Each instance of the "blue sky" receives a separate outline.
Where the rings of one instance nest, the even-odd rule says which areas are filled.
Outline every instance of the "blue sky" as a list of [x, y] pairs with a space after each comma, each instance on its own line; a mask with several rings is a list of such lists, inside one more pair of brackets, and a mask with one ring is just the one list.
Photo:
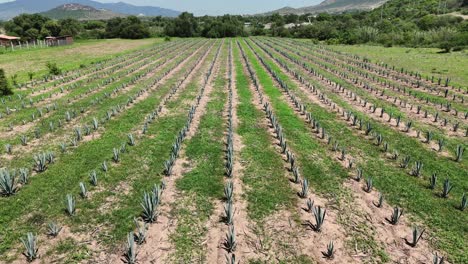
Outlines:
[[[181, 11], [188, 11], [196, 14], [197, 15], [203, 15], [207, 14], [212, 15], [221, 15], [226, 13], [235, 14], [251, 14], [274, 10], [286, 6], [299, 7], [308, 6], [320, 3], [323, 0], [96, 0], [100, 2], [116, 2], [121, 1], [137, 5], [147, 5], [158, 6], [166, 8], [169, 8]], [[0, 0], [0, 2], [8, 2], [13, 0]]]

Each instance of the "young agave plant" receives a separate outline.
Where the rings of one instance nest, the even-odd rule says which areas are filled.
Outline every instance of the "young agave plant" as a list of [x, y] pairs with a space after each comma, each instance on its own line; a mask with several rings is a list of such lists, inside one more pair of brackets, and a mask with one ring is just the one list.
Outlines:
[[226, 264], [238, 264], [241, 262], [236, 262], [236, 258], [235, 254], [230, 255], [232, 256], [226, 255]]
[[147, 223], [140, 224], [136, 218], [134, 218], [135, 228], [136, 226], [136, 232], [134, 232], [134, 238], [135, 242], [139, 245], [143, 244], [146, 240], [148, 227]]
[[370, 193], [372, 190], [373, 185], [373, 181], [372, 177], [368, 177], [366, 181], [366, 186], [365, 184], [364, 190], [365, 192]]
[[361, 168], [357, 168], [357, 171], [355, 180], [359, 182], [361, 181], [363, 174], [363, 172]]
[[234, 186], [232, 181], [228, 181], [230, 182], [227, 182], [225, 187], [224, 188], [224, 194], [227, 202], [232, 202], [233, 198], [233, 196]]
[[65, 210], [68, 214], [70, 216], [74, 216], [76, 212], [76, 206], [75, 199], [71, 194], [67, 194], [65, 204]]
[[456, 162], [459, 162], [463, 159], [462, 158], [464, 151], [464, 147], [460, 145], [457, 145], [456, 151], [455, 155], [456, 153]]
[[441, 195], [442, 198], [448, 198], [448, 196], [451, 190], [453, 189], [454, 185], [452, 185], [449, 179], [447, 179], [444, 181], [443, 188]]
[[300, 192], [298, 193], [299, 197], [303, 198], [307, 198], [308, 194], [308, 180], [305, 178], [303, 178], [302, 183], [302, 187]]
[[294, 176], [293, 182], [297, 184], [300, 182], [300, 175], [299, 168], [296, 166], [295, 166], [292, 171], [293, 172], [293, 176]]
[[381, 208], [383, 205], [384, 198], [382, 194], [383, 193], [379, 193], [379, 197], [377, 203], [374, 202], [374, 205], [379, 208]]
[[62, 229], [62, 227], [58, 225], [54, 222], [50, 222], [48, 225], [48, 228], [47, 235], [51, 237], [57, 237], [60, 232]]
[[10, 144], [5, 144], [5, 150], [7, 154], [11, 154], [12, 152], [12, 145]]
[[402, 208], [396, 207], [393, 210], [393, 212], [390, 219], [386, 219], [393, 225], [397, 225], [401, 216], [402, 216], [403, 212]]
[[313, 212], [315, 219], [316, 224], [314, 225], [311, 224], [312, 229], [317, 232], [320, 232], [322, 228], [325, 218], [326, 214], [326, 210], [319, 206], [317, 206], [313, 208]]
[[21, 238], [21, 241], [22, 243], [25, 248], [25, 252], [23, 253], [27, 259], [27, 261], [31, 262], [37, 258], [38, 256], [38, 249], [37, 242], [38, 242], [37, 238], [33, 233], [29, 232], [26, 237], [27, 238]]
[[120, 160], [120, 153], [121, 153], [119, 149], [115, 148], [113, 148], [113, 158], [112, 158], [115, 163], [118, 163]]
[[411, 246], [412, 247], [416, 247], [418, 243], [425, 231], [424, 228], [421, 232], [417, 227], [413, 227], [412, 236], [412, 240], [410, 241], [406, 240], [407, 244]]
[[423, 163], [419, 161], [416, 161], [412, 169], [411, 174], [412, 175], [418, 177], [422, 174], [421, 173], [423, 167]]
[[131, 146], [135, 146], [136, 142], [135, 144], [135, 140], [133, 134], [128, 134], [128, 144]]
[[431, 176], [431, 178], [429, 180], [429, 189], [434, 190], [436, 186], [437, 182], [437, 173], [433, 173]]
[[306, 203], [306, 207], [305, 210], [310, 213], [314, 212], [313, 211], [314, 205], [314, 201], [309, 198]]
[[93, 186], [97, 186], [98, 182], [98, 178], [97, 174], [95, 170], [94, 169], [91, 173], [90, 171], [89, 177], [90, 175], [90, 182]]
[[88, 192], [86, 187], [84, 183], [82, 182], [79, 183], [80, 189], [80, 196], [84, 199], [86, 199], [88, 196]]
[[435, 254], [434, 254], [432, 263], [435, 264], [444, 264], [445, 258], [442, 256], [441, 258], [437, 253]]
[[401, 168], [406, 168], [410, 165], [409, 164], [411, 157], [409, 156], [405, 156], [407, 157], [403, 158], [402, 163], [400, 165]]
[[158, 214], [157, 207], [157, 200], [154, 193], [152, 192], [146, 193], [148, 192], [144, 192], [143, 198], [141, 204], [141, 205], [143, 209], [142, 216], [143, 220], [147, 223], [154, 223], [157, 219]]
[[18, 188], [16, 181], [16, 178], [14, 172], [11, 172], [5, 169], [0, 169], [0, 195], [5, 196], [9, 196], [13, 195], [17, 192]]
[[137, 262], [137, 255], [135, 246], [134, 241], [134, 234], [131, 232], [130, 232], [127, 237], [127, 247], [126, 252], [125, 252], [123, 261], [128, 264], [136, 264]]
[[323, 256], [328, 259], [333, 259], [334, 255], [335, 252], [334, 247], [333, 241], [331, 241], [327, 246], [327, 250], [322, 252]]
[[103, 171], [104, 172], [108, 172], [108, 167], [106, 161], [104, 161], [101, 165], [101, 167]]
[[230, 225], [228, 231], [224, 245], [226, 249], [229, 253], [234, 252], [237, 246], [236, 235], [235, 230], [233, 225]]
[[19, 171], [19, 182], [24, 185], [28, 183], [29, 181], [29, 170], [26, 168], [20, 168]]
[[462, 197], [460, 206], [459, 207], [460, 210], [463, 211], [468, 207], [468, 200], [465, 192]]
[[227, 201], [225, 204], [224, 208], [224, 212], [225, 216], [226, 224], [230, 225], [233, 224], [234, 212], [235, 214], [234, 208], [232, 202]]

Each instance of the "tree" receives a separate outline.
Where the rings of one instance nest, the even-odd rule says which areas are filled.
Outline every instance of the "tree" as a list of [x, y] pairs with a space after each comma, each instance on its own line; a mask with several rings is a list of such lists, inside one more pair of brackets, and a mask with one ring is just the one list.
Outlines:
[[5, 95], [9, 95], [13, 94], [12, 90], [5, 75], [4, 69], [1, 69], [0, 67], [0, 95], [5, 96]]

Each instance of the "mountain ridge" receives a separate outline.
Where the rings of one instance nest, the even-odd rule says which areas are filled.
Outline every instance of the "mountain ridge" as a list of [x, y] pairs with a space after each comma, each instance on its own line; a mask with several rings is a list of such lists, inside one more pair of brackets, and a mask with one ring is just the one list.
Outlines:
[[15, 0], [15, 1], [3, 3], [0, 4], [0, 20], [7, 20], [23, 13], [30, 13], [28, 14], [45, 12], [62, 5], [74, 3], [86, 6], [90, 6], [97, 9], [105, 9], [119, 14], [134, 15], [157, 16], [176, 17], [181, 13], [174, 10], [151, 6], [137, 6], [121, 2], [113, 3], [102, 3], [91, 0], [43, 0], [39, 1], [35, 0]]
[[283, 15], [291, 14], [295, 14], [300, 15], [310, 13], [310, 14], [325, 13], [340, 13], [352, 11], [358, 11], [371, 10], [377, 8], [389, 0], [325, 0], [320, 3], [316, 5], [298, 8], [286, 7], [276, 10], [265, 13], [264, 15], [269, 15], [277, 13]]
[[109, 10], [103, 9], [97, 9], [93, 7], [74, 3], [68, 3], [63, 5], [59, 6], [45, 12], [41, 12], [40, 14], [53, 19], [64, 19], [71, 18], [79, 20], [106, 20], [117, 17], [125, 17], [126, 15], [113, 12]]

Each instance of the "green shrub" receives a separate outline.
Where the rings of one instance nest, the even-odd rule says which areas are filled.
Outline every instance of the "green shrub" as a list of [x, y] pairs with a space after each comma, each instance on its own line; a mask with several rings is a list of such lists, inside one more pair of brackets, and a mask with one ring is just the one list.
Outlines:
[[13, 93], [7, 79], [5, 75], [5, 73], [3, 69], [0, 69], [0, 96], [10, 95], [13, 94]]
[[47, 62], [46, 67], [48, 68], [49, 74], [54, 75], [60, 75], [62, 71], [57, 65], [56, 63]]

